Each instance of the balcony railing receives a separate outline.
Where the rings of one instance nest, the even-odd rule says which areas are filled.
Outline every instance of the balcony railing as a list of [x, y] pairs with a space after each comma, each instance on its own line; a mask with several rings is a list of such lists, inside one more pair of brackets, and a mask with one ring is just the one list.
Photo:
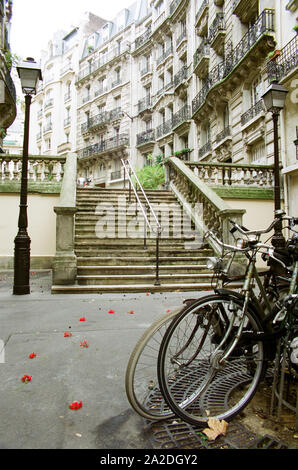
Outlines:
[[151, 129], [144, 132], [137, 134], [137, 145], [140, 145], [145, 144], [149, 142], [154, 142], [155, 140], [155, 131]]
[[208, 41], [207, 39], [203, 40], [199, 47], [197, 49], [193, 57], [193, 62], [194, 70], [204, 57], [209, 57], [210, 53], [210, 45]]
[[212, 145], [210, 141], [209, 141], [199, 149], [199, 158], [201, 158], [206, 154], [212, 150]]
[[111, 181], [118, 180], [116, 179], [120, 179], [122, 178], [122, 174], [121, 170], [119, 170], [117, 171], [111, 172], [111, 176], [110, 177]]
[[261, 99], [253, 106], [244, 113], [241, 116], [241, 125], [243, 126], [252, 119], [258, 115], [263, 111], [265, 111], [264, 103], [262, 99]]
[[202, 14], [206, 7], [209, 7], [209, 0], [203, 0], [203, 1], [197, 13], [196, 14], [195, 20], [196, 22], [197, 23]]
[[219, 134], [217, 134], [216, 138], [216, 142], [219, 143], [225, 139], [227, 137], [231, 136], [231, 130], [230, 126], [226, 126]]
[[68, 118], [64, 119], [64, 127], [66, 127], [70, 125], [71, 123], [71, 117], [66, 117]]
[[151, 64], [147, 64], [146, 67], [143, 68], [140, 73], [141, 74], [141, 78], [142, 77], [147, 74], [152, 72], [153, 70], [152, 66]]
[[150, 38], [151, 32], [151, 28], [148, 28], [142, 35], [137, 38], [136, 39], [134, 43], [134, 49], [136, 49], [140, 47], [142, 45]]
[[173, 115], [172, 122], [173, 128], [174, 128], [191, 118], [191, 107], [188, 105], [184, 105], [180, 110]]
[[152, 104], [151, 96], [147, 96], [141, 100], [139, 100], [138, 105], [138, 111], [139, 113], [145, 110], [150, 108]]
[[174, 12], [181, 1], [182, 0], [173, 0], [170, 5], [169, 12], [170, 10], [170, 14], [171, 16], [173, 12]]
[[129, 46], [127, 43], [120, 47], [121, 48], [117, 47], [110, 52], [102, 55], [98, 60], [90, 64], [79, 72], [77, 80], [79, 81], [85, 78], [92, 73], [96, 71], [124, 53], [129, 50]]
[[80, 159], [89, 157], [120, 147], [129, 145], [129, 138], [127, 134], [121, 134], [93, 145], [87, 147], [83, 149], [78, 152], [78, 155]]
[[210, 43], [212, 43], [216, 37], [219, 32], [227, 30], [226, 29], [226, 24], [225, 22], [223, 13], [217, 13], [216, 16], [209, 29], [209, 39]]
[[45, 102], [45, 106], [44, 104], [45, 109], [49, 107], [53, 106], [54, 101], [53, 99], [49, 99]]
[[95, 91], [94, 96], [97, 97], [102, 94], [106, 93], [108, 90], [108, 86], [106, 85], [104, 86], [102, 86]]
[[180, 45], [183, 40], [186, 39], [187, 35], [186, 30], [184, 30], [180, 35], [176, 41], [176, 48]]
[[44, 134], [45, 133], [51, 131], [52, 131], [52, 123], [48, 123], [43, 129]]
[[168, 57], [173, 53], [173, 49], [172, 45], [170, 45], [157, 60], [157, 65], [159, 65]]
[[269, 81], [277, 80], [278, 81], [287, 76], [287, 75], [298, 67], [298, 44], [297, 33], [292, 40], [281, 50], [280, 55], [268, 62], [267, 66]]
[[157, 127], [156, 132], [156, 138], [159, 138], [163, 136], [172, 132], [173, 123], [173, 119], [171, 117], [170, 119], [166, 121]]
[[181, 82], [182, 84], [183, 80], [187, 79], [188, 69], [188, 68], [185, 64], [174, 77], [174, 86], [177, 87]]
[[263, 34], [273, 31], [273, 10], [266, 9], [262, 13], [233, 50], [227, 56], [225, 60], [215, 66], [209, 73], [205, 85], [197, 95], [192, 102], [192, 112], [195, 113], [204, 103], [208, 93], [212, 87], [229, 75], [232, 71], [240, 62], [247, 53], [256, 43]]
[[105, 125], [110, 122], [121, 118], [123, 113], [122, 114], [121, 108], [115, 108], [114, 110], [110, 111], [106, 111], [104, 112], [89, 118], [89, 120], [81, 125], [81, 132], [84, 133], [98, 126]]

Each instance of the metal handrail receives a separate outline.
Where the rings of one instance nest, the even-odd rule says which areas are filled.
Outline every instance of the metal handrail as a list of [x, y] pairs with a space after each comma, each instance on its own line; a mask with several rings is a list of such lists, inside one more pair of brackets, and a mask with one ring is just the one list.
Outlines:
[[[125, 186], [125, 175], [127, 175], [129, 182], [129, 197], [131, 201], [131, 188], [132, 188], [137, 202], [139, 205], [145, 221], [146, 223], [144, 226], [144, 249], [148, 249], [146, 243], [147, 235], [146, 224], [156, 235], [156, 272], [155, 285], [160, 285], [159, 276], [159, 242], [162, 230], [161, 226], [150, 202], [131, 164], [129, 160], [120, 159], [124, 169], [124, 188]], [[145, 199], [148, 208], [155, 220], [156, 228], [152, 226], [149, 220], [148, 221], [146, 206], [144, 209], [142, 202], [141, 202], [137, 192], [137, 189], [133, 183], [131, 176], [132, 173], [139, 188]]]

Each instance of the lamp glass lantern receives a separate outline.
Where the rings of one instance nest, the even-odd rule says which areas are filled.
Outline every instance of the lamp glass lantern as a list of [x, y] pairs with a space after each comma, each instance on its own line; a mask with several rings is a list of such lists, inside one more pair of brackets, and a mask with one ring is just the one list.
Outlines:
[[277, 112], [283, 109], [285, 104], [286, 96], [288, 92], [286, 88], [279, 84], [275, 82], [273, 82], [269, 87], [268, 89], [262, 97], [267, 111], [272, 112]]
[[38, 83], [42, 79], [42, 75], [41, 70], [36, 62], [32, 58], [28, 58], [18, 65], [17, 69], [18, 73], [21, 83], [22, 90], [24, 94], [36, 94]]

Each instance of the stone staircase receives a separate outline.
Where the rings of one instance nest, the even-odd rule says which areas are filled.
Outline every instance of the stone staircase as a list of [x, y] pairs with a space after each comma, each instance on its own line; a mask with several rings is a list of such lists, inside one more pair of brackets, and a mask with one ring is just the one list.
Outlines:
[[[101, 189], [85, 188], [77, 190], [77, 210], [75, 218], [75, 251], [77, 258], [77, 276], [75, 285], [67, 286], [53, 286], [52, 293], [84, 293], [129, 292], [188, 291], [196, 291], [210, 288], [210, 284], [213, 274], [206, 269], [206, 257], [212, 255], [210, 248], [197, 243], [191, 223], [171, 191], [146, 191], [146, 194], [158, 217], [163, 229], [159, 244], [159, 283], [156, 283], [156, 236], [153, 230], [146, 239], [146, 249], [144, 249], [144, 218], [135, 201], [134, 193], [129, 202], [129, 191], [124, 189]], [[144, 197], [139, 197], [144, 203]], [[152, 227], [154, 222], [151, 216]]]

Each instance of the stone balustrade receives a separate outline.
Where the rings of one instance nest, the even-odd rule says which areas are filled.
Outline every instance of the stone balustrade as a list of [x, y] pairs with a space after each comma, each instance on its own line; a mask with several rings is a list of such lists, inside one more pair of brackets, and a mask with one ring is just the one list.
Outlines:
[[[232, 219], [239, 224], [242, 225], [242, 216], [247, 211], [240, 209], [233, 209], [220, 197], [200, 178], [189, 168], [189, 164], [186, 164], [175, 157], [171, 157], [165, 164], [166, 172], [166, 182], [169, 187], [174, 193], [192, 220], [195, 224], [197, 230], [201, 235], [210, 230], [214, 231], [224, 242], [234, 244], [230, 232], [230, 224], [229, 219]], [[211, 243], [214, 250], [219, 253], [221, 249], [212, 242]]]
[[[28, 182], [43, 183], [56, 183], [62, 181], [64, 169], [65, 157], [51, 156], [28, 156]], [[9, 183], [20, 182], [21, 180], [22, 155], [14, 155], [0, 154], [0, 184]]]
[[225, 163], [220, 163], [216, 162], [212, 163], [188, 162], [187, 165], [200, 179], [202, 181], [210, 186], [218, 186], [223, 185], [246, 187], [251, 186], [265, 188], [272, 188], [274, 185], [274, 165], [237, 164]]

